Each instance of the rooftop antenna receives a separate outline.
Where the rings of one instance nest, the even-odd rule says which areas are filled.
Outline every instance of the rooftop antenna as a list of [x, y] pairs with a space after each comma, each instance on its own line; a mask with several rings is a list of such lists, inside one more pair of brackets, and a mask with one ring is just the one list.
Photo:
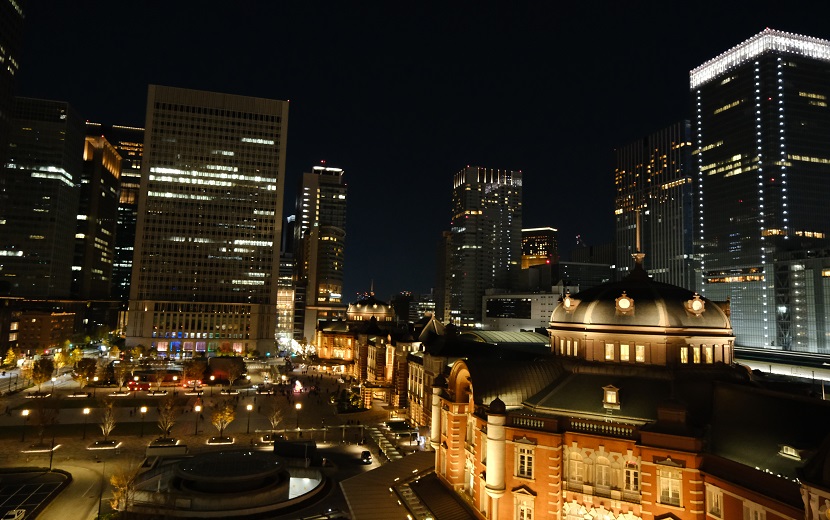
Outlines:
[[373, 279], [371, 279], [370, 282], [370, 296], [374, 296]]

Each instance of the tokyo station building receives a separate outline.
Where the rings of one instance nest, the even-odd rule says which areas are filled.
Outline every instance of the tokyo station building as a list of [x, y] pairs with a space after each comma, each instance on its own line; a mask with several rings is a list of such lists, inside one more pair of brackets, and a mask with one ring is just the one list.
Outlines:
[[727, 303], [717, 303], [683, 288], [650, 280], [636, 255], [636, 265], [627, 278], [564, 297], [551, 316], [549, 353], [511, 352], [491, 355], [498, 349], [484, 346], [481, 355], [454, 360], [446, 374], [437, 376], [423, 407], [431, 406], [429, 442], [435, 452], [435, 474], [445, 490], [468, 509], [471, 517], [498, 520], [748, 519], [753, 520], [830, 519], [830, 445], [825, 441], [830, 431], [830, 405], [815, 390], [754, 372], [733, 361], [734, 340]]

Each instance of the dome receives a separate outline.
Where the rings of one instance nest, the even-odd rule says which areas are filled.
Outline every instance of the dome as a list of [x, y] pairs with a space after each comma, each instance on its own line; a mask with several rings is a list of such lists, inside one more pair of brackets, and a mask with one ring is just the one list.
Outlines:
[[395, 315], [394, 308], [390, 305], [377, 299], [372, 295], [369, 297], [350, 304], [347, 309], [347, 319], [350, 321], [367, 321], [374, 317], [380, 322], [394, 321]]
[[607, 330], [609, 326], [642, 329], [707, 329], [706, 334], [732, 335], [730, 319], [719, 305], [689, 290], [669, 284], [653, 281], [638, 263], [628, 277], [618, 282], [612, 282], [588, 289], [575, 295], [566, 295], [554, 310], [551, 317], [551, 328], [572, 328], [578, 324], [580, 330], [601, 329]]
[[506, 415], [506, 406], [504, 402], [500, 398], [496, 397], [489, 405], [489, 415]]

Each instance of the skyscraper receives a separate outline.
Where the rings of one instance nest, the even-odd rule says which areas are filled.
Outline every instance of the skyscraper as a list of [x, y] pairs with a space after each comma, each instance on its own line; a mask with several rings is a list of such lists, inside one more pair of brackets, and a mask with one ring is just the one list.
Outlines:
[[71, 287], [74, 244], [76, 229], [80, 177], [83, 159], [84, 130], [82, 120], [66, 102], [17, 97], [14, 102], [7, 163], [0, 179], [0, 286], [0, 291], [15, 296], [43, 299], [69, 297]]
[[121, 301], [126, 309], [129, 298], [138, 212], [138, 202], [141, 174], [141, 162], [143, 155], [144, 128], [119, 125], [105, 126], [98, 123], [87, 122], [87, 135], [104, 136], [121, 157], [120, 195], [118, 203], [117, 232], [115, 238], [115, 246], [112, 279], [112, 297]]
[[545, 227], [541, 228], [532, 228], [522, 229], [522, 242], [521, 246], [522, 258], [521, 268], [526, 269], [532, 266], [539, 265], [549, 265], [558, 261], [558, 230], [551, 227]]
[[5, 163], [15, 90], [16, 76], [18, 71], [23, 37], [24, 14], [20, 4], [17, 0], [5, 0], [0, 3], [0, 169]]
[[297, 294], [305, 294], [304, 301], [297, 301], [296, 305], [301, 308], [295, 312], [295, 320], [304, 320], [294, 329], [302, 329], [302, 337], [312, 342], [318, 321], [345, 316], [346, 307], [342, 302], [346, 230], [347, 187], [342, 169], [321, 165], [313, 167], [311, 172], [304, 173], [301, 179], [299, 192], [296, 201], [295, 244], [295, 262]]
[[148, 92], [144, 157], [142, 163], [141, 189], [127, 330], [127, 346], [142, 344], [155, 347], [161, 355], [188, 357], [200, 352], [273, 352], [274, 346], [288, 103], [281, 101], [152, 85]]
[[[825, 244], [830, 228], [830, 155], [826, 149], [830, 138], [830, 41], [767, 29], [691, 71], [690, 77], [697, 156], [698, 209], [700, 215], [696, 232], [697, 249], [702, 255], [702, 286], [707, 298], [719, 300], [731, 299], [731, 318], [739, 346], [816, 350], [816, 343], [799, 347], [793, 343], [795, 329], [800, 327], [798, 314], [819, 301], [830, 289], [830, 274], [824, 278], [823, 287], [805, 287], [799, 280], [798, 267], [779, 269], [776, 263], [790, 251], [810, 249]], [[826, 343], [826, 328], [817, 333]]]
[[521, 264], [522, 210], [522, 173], [518, 171], [501, 170], [467, 166], [454, 176], [452, 202], [451, 237], [449, 243], [450, 267], [450, 320], [460, 327], [480, 327], [482, 322], [482, 299], [487, 289], [509, 290], [516, 287]]
[[687, 120], [651, 134], [644, 138], [615, 150], [615, 191], [616, 265], [618, 279], [624, 277], [630, 269], [631, 254], [637, 252], [637, 217], [639, 212], [641, 252], [645, 253], [644, 268], [655, 280], [691, 289], [695, 288], [695, 274], [693, 260], [693, 203], [694, 195], [691, 128]]
[[117, 228], [121, 164], [121, 157], [110, 143], [102, 136], [87, 136], [83, 153], [84, 163], [80, 183], [80, 200], [77, 215], [77, 228], [75, 236], [75, 260], [72, 268], [73, 276], [72, 293], [74, 297], [81, 299], [109, 299], [111, 294], [116, 232]]

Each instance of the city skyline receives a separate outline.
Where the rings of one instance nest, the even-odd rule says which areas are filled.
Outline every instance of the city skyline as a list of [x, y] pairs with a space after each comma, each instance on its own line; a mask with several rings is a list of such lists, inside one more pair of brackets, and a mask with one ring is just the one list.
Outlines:
[[[453, 172], [469, 164], [524, 172], [524, 227], [552, 226], [560, 230], [560, 245], [566, 258], [578, 234], [592, 246], [610, 242], [613, 235], [613, 149], [689, 115], [688, 72], [695, 67], [768, 27], [823, 38], [830, 38], [819, 9], [800, 10], [798, 4], [757, 3], [719, 8], [717, 17], [703, 5], [695, 10], [660, 5], [642, 2], [630, 8], [610, 5], [595, 12], [573, 6], [462, 4], [432, 9], [284, 6], [246, 2], [237, 6], [184, 2], [161, 9], [130, 3], [112, 5], [89, 1], [69, 6], [26, 2], [25, 44], [18, 79], [18, 95], [68, 101], [84, 118], [106, 124], [142, 125], [147, 84], [153, 83], [291, 101], [292, 128], [288, 138], [286, 177], [290, 187], [307, 166], [322, 161], [349, 171], [350, 204], [344, 299], [349, 302], [372, 285], [382, 299], [403, 289], [422, 294], [435, 284], [434, 252], [442, 231], [447, 230]], [[120, 81], [93, 82], [94, 74], [72, 74], [89, 66], [94, 60], [122, 65]], [[373, 219], [378, 211], [411, 215], [407, 218]], [[386, 242], [386, 255], [374, 255], [380, 235]], [[372, 229], [356, 225], [372, 220]]]

